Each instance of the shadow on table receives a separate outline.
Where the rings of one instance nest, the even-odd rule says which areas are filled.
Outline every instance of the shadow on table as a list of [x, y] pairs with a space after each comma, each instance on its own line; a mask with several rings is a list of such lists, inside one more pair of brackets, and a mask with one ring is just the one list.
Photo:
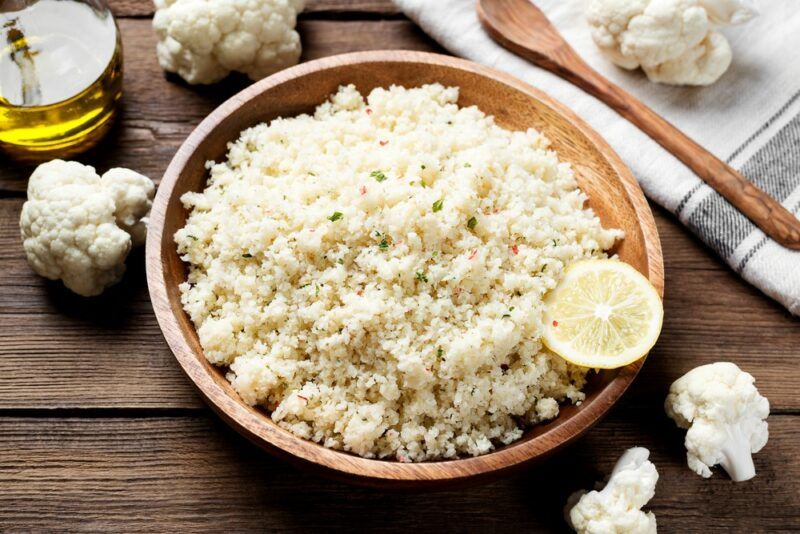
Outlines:
[[[254, 524], [307, 531], [349, 525], [356, 531], [393, 530], [409, 529], [426, 531], [525, 531], [568, 532], [562, 511], [569, 495], [578, 489], [593, 489], [595, 483], [609, 473], [618, 456], [629, 447], [644, 446], [651, 450], [651, 459], [658, 466], [676, 465], [682, 481], [689, 473], [684, 471], [685, 459], [681, 432], [669, 421], [661, 408], [661, 397], [656, 398], [644, 391], [633, 391], [597, 427], [577, 442], [539, 465], [496, 483], [435, 492], [393, 492], [361, 488], [330, 481], [297, 469], [264, 453], [240, 437], [216, 417], [212, 417], [212, 433], [220, 440], [214, 458], [209, 460], [217, 466], [225, 466], [226, 476], [235, 481], [235, 495], [226, 495], [227, 500], [204, 503], [199, 507], [211, 506], [219, 509], [207, 510], [211, 517], [235, 516], [243, 528]], [[672, 499], [668, 489], [661, 499]], [[662, 482], [667, 488], [679, 482]], [[703, 480], [689, 479], [692, 483], [703, 484]], [[656, 502], [651, 508], [659, 512]]]
[[592, 488], [595, 481], [602, 478], [592, 457], [591, 447], [568, 448], [543, 464], [496, 483], [434, 492], [406, 491], [395, 492], [356, 487], [328, 480], [295, 468], [264, 453], [241, 438], [216, 419], [213, 425], [236, 460], [224, 459], [231, 471], [230, 476], [245, 483], [248, 487], [237, 493], [235, 503], [216, 502], [208, 504], [222, 506], [220, 511], [206, 510], [214, 517], [219, 513], [236, 514], [243, 526], [262, 521], [265, 528], [277, 524], [282, 529], [306, 531], [351, 525], [354, 531], [397, 530], [409, 529], [427, 531], [527, 531], [568, 532], [563, 516], [563, 508], [568, 496], [577, 489]]
[[95, 326], [121, 330], [130, 325], [133, 318], [143, 305], [150, 307], [146, 286], [144, 247], [139, 247], [131, 252], [127, 260], [127, 270], [122, 281], [106, 290], [100, 296], [88, 298], [80, 296], [67, 289], [60, 281], [45, 281], [46, 296], [49, 302], [60, 314], [71, 319], [89, 323]]

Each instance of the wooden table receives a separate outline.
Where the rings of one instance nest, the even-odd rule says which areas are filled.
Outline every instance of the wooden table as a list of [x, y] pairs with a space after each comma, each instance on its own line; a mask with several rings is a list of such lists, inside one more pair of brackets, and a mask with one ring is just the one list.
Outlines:
[[[19, 239], [18, 219], [31, 167], [0, 160], [0, 530], [235, 530], [390, 529], [563, 531], [562, 508], [567, 494], [602, 477], [625, 448], [637, 445], [648, 447], [661, 476], [651, 505], [663, 532], [800, 531], [800, 328], [787, 312], [738, 278], [667, 213], [653, 205], [663, 244], [666, 268], [666, 319], [662, 338], [631, 391], [609, 416], [580, 441], [542, 466], [493, 485], [429, 494], [386, 493], [349, 487], [305, 474], [264, 454], [231, 431], [201, 403], [162, 339], [148, 299], [141, 251], [131, 255], [126, 281], [99, 299], [86, 301], [34, 275], [26, 264]], [[129, 166], [157, 179], [184, 138], [207, 113], [246, 83], [240, 79], [207, 88], [191, 88], [163, 75], [155, 59], [151, 3], [143, 0], [112, 0], [125, 45], [126, 94], [123, 114], [104, 143], [79, 159], [104, 170], [111, 166]], [[729, 359], [756, 376], [759, 389], [772, 403], [769, 444], [755, 459], [758, 476], [747, 483], [733, 484], [721, 473], [705, 481], [686, 468], [682, 434], [664, 414], [661, 406], [670, 382], [695, 365]], [[384, 0], [312, 0], [299, 25], [307, 59], [356, 50], [398, 48], [435, 51], [439, 48]]]

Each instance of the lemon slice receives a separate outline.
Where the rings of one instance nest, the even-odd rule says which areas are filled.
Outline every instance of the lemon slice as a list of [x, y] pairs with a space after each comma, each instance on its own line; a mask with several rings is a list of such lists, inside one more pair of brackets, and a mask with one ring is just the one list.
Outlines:
[[547, 347], [569, 362], [584, 367], [610, 369], [624, 366], [646, 355], [656, 342], [662, 328], [663, 312], [662, 302], [656, 290], [645, 277], [629, 264], [615, 260], [584, 260], [576, 263], [567, 268], [560, 283], [545, 299], [545, 329], [543, 339]]

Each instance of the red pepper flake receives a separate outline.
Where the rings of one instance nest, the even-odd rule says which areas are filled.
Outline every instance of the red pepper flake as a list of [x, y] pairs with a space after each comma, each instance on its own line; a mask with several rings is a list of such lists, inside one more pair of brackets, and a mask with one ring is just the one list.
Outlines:
[[516, 255], [519, 253], [519, 249], [517, 244], [514, 244], [511, 248], [512, 253], [515, 255]]
[[357, 294], [359, 297], [363, 296], [363, 290], [359, 290], [358, 292], [357, 290]]
[[366, 112], [369, 116], [370, 114], [371, 116], [372, 112], [371, 108], [366, 108]]
[[386, 140], [380, 140], [379, 142], [380, 146], [385, 146], [390, 141]]
[[362, 185], [360, 188], [360, 193], [362, 196], [366, 194], [367, 193], [367, 189], [366, 186]]
[[553, 320], [552, 323], [553, 327], [558, 327], [559, 325], [558, 321], [557, 320]]
[[408, 462], [408, 459], [404, 456], [400, 454], [397, 454], [397, 457], [398, 461], [405, 463]]
[[298, 397], [306, 402], [308, 402], [308, 398], [298, 394], [297, 397]]
[[471, 260], [475, 259], [476, 255], [477, 256], [478, 251], [476, 248], [471, 254], [468, 259]]

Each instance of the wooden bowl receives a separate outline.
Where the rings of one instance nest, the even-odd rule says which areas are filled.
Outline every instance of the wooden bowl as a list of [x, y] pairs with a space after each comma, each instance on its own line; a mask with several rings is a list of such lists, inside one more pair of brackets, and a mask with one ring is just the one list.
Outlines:
[[476, 105], [505, 128], [522, 130], [534, 126], [550, 139], [561, 160], [571, 163], [583, 191], [605, 226], [624, 229], [626, 237], [616, 250], [620, 257], [646, 275], [659, 291], [663, 291], [663, 265], [657, 230], [646, 200], [627, 167], [605, 141], [570, 110], [534, 88], [510, 76], [464, 60], [439, 55], [405, 51], [379, 51], [347, 54], [305, 63], [276, 74], [249, 87], [220, 106], [195, 129], [176, 154], [162, 180], [152, 209], [147, 246], [147, 277], [154, 310], [165, 337], [177, 359], [209, 405], [236, 430], [269, 452], [344, 481], [366, 485], [420, 488], [491, 479], [542, 458], [575, 440], [611, 408], [635, 378], [644, 360], [620, 369], [593, 376], [586, 388], [587, 399], [579, 406], [564, 406], [558, 419], [529, 429], [519, 441], [482, 456], [447, 461], [412, 464], [381, 460], [371, 460], [330, 449], [297, 437], [275, 425], [264, 411], [246, 405], [226, 380], [223, 372], [206, 361], [193, 326], [181, 306], [178, 285], [186, 279], [186, 268], [177, 255], [173, 234], [185, 224], [187, 214], [178, 199], [184, 192], [203, 190], [207, 176], [205, 161], [225, 159], [226, 143], [237, 139], [242, 130], [257, 123], [311, 111], [341, 85], [354, 83], [362, 92], [395, 84], [411, 87], [434, 82], [461, 87], [459, 105]]

